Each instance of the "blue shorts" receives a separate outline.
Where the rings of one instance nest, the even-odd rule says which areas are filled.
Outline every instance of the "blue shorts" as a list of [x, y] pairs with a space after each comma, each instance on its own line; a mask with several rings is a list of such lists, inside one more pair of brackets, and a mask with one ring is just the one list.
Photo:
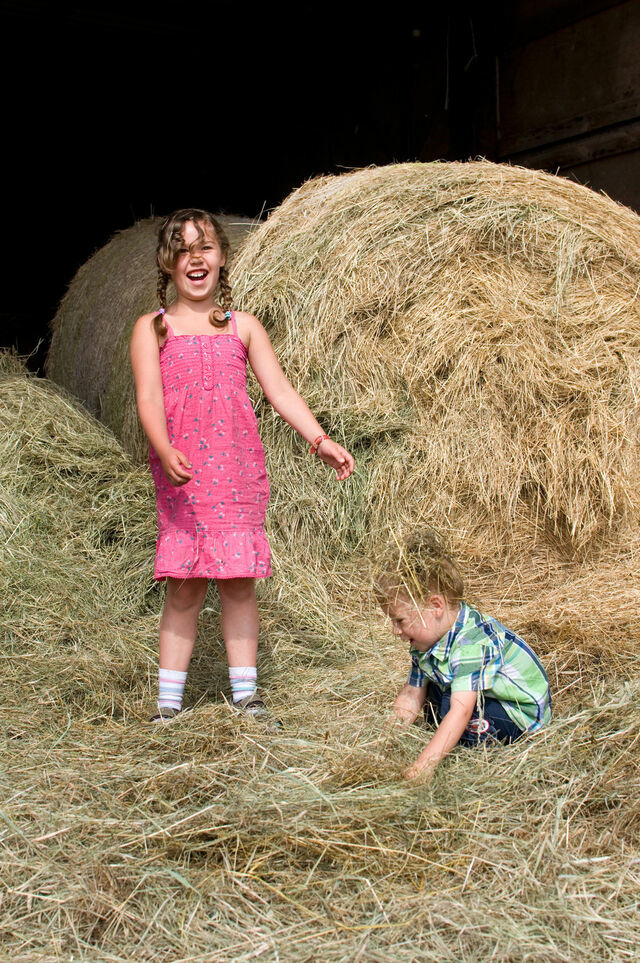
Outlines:
[[[480, 719], [477, 706], [458, 744], [467, 747], [474, 747], [489, 739], [505, 743], [512, 743], [524, 733], [510, 718], [501, 703], [496, 699], [485, 696], [483, 700], [483, 708], [482, 719]], [[426, 722], [439, 724], [450, 708], [451, 698], [451, 690], [442, 692], [434, 682], [428, 681], [424, 710]]]

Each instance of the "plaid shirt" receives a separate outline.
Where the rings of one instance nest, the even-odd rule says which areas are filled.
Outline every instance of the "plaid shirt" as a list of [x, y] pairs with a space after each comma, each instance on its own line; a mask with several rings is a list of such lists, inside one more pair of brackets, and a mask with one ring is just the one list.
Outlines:
[[536, 655], [524, 641], [497, 621], [462, 603], [454, 627], [427, 652], [411, 648], [412, 668], [408, 681], [410, 685], [420, 687], [430, 680], [437, 684], [441, 690], [454, 692], [477, 691], [500, 702], [511, 719], [522, 730], [538, 730], [551, 719], [551, 697], [547, 675]]

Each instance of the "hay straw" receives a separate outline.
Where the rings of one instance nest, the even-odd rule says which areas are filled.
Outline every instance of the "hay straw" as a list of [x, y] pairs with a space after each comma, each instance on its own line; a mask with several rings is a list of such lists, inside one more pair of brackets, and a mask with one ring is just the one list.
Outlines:
[[[147, 443], [137, 418], [134, 387], [129, 358], [129, 342], [133, 324], [138, 316], [157, 309], [155, 250], [161, 217], [151, 217], [136, 223], [131, 227], [118, 233], [81, 267], [72, 281], [52, 323], [52, 340], [46, 363], [47, 375], [81, 400], [90, 412], [101, 420], [115, 433], [127, 451], [140, 461], [146, 459]], [[229, 238], [232, 253], [255, 224], [251, 219], [226, 215], [217, 216]]]
[[481, 162], [462, 164], [405, 164], [310, 181], [291, 195], [243, 245], [232, 275], [240, 303], [258, 314], [268, 327], [287, 372], [330, 429], [362, 452], [375, 447], [361, 531], [373, 531], [398, 516], [389, 488], [401, 484], [406, 511], [416, 517], [416, 500], [430, 500], [446, 524], [494, 512], [513, 522], [523, 508], [578, 546], [638, 511], [637, 404], [640, 337], [640, 220], [630, 211], [569, 181], [532, 171]]
[[[152, 703], [157, 621], [161, 600], [151, 582], [154, 527], [152, 490], [146, 473], [135, 467], [109, 433], [59, 390], [20, 371], [12, 358], [0, 362], [0, 441], [3, 459], [0, 568], [2, 628], [3, 769], [0, 779], [1, 956], [8, 959], [114, 961], [341, 960], [633, 960], [638, 942], [640, 780], [637, 763], [639, 687], [635, 635], [601, 643], [608, 630], [596, 605], [586, 613], [580, 604], [620, 572], [600, 569], [601, 584], [567, 576], [565, 607], [548, 612], [560, 631], [539, 638], [554, 686], [556, 721], [536, 737], [508, 749], [453, 753], [428, 787], [417, 788], [400, 782], [402, 769], [418, 752], [427, 734], [415, 727], [407, 734], [387, 730], [383, 718], [406, 669], [406, 656], [341, 567], [301, 565], [273, 538], [278, 575], [262, 588], [263, 638], [260, 673], [285, 730], [276, 735], [232, 716], [226, 704], [225, 664], [214, 599], [207, 600], [187, 694], [194, 710], [161, 731], [144, 723]], [[537, 619], [542, 607], [531, 592], [522, 611]]]
[[[438, 532], [461, 567], [472, 598], [518, 622], [522, 604], [552, 596], [577, 565], [578, 577], [597, 580], [600, 565], [619, 574], [599, 599], [604, 622], [615, 624], [622, 607], [620, 597], [638, 585], [638, 377], [640, 354], [640, 221], [634, 213], [574, 183], [538, 172], [480, 162], [463, 164], [405, 164], [312, 180], [291, 195], [241, 247], [232, 278], [239, 302], [263, 318], [284, 368], [329, 432], [354, 450], [359, 469], [348, 487], [331, 488], [260, 398], [261, 428], [277, 496], [289, 509], [273, 514], [275, 533], [294, 555], [303, 544], [309, 557], [330, 556], [337, 568], [349, 568], [354, 557], [377, 557], [393, 539], [426, 526]], [[555, 630], [539, 604], [546, 634]], [[580, 603], [567, 602], [581, 625]], [[534, 628], [527, 616], [520, 628]], [[622, 634], [631, 627], [624, 616]]]
[[[390, 539], [425, 525], [439, 532], [465, 572], [472, 596], [508, 606], [533, 590], [548, 592], [579, 552], [583, 563], [620, 565], [634, 575], [640, 485], [637, 406], [640, 318], [637, 280], [640, 261], [640, 223], [634, 213], [576, 184], [538, 172], [480, 162], [464, 164], [404, 164], [311, 181], [292, 194], [242, 245], [232, 275], [237, 301], [264, 319], [286, 371], [328, 430], [357, 454], [358, 474], [345, 486], [334, 486], [256, 391], [255, 397], [272, 480], [273, 535], [284, 556], [320, 570], [330, 557], [337, 572], [349, 569], [354, 557], [377, 556]], [[110, 257], [118, 238], [95, 257], [108, 259], [81, 269], [61, 309], [86, 333], [78, 321], [112, 299], [87, 284], [99, 274], [115, 275]], [[102, 393], [112, 398], [114, 415], [107, 419], [136, 455], [144, 449], [136, 414], [123, 335], [121, 360], [127, 387], [112, 378]], [[140, 245], [133, 229], [123, 234], [123, 257], [131, 262], [132, 277], [118, 270], [119, 335], [143, 308], [127, 302], [141, 290], [141, 267], [133, 255]], [[82, 363], [87, 380], [99, 383], [101, 362]]]

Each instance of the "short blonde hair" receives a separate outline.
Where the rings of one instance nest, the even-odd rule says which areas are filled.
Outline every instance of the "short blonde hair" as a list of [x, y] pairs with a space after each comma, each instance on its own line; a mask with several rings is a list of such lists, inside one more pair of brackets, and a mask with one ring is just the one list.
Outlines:
[[394, 542], [375, 564], [373, 582], [374, 591], [379, 598], [384, 599], [403, 597], [418, 602], [425, 602], [430, 594], [438, 593], [444, 596], [451, 605], [464, 600], [464, 584], [456, 565], [445, 551], [437, 535], [429, 529], [412, 535], [402, 543]]

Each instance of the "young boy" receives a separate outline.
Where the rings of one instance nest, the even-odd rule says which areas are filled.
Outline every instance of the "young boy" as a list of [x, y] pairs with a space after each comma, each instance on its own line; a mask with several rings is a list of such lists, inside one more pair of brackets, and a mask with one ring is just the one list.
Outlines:
[[551, 719], [551, 698], [547, 676], [537, 656], [521, 638], [493, 618], [485, 616], [464, 602], [462, 580], [452, 561], [444, 555], [433, 536], [427, 534], [414, 537], [381, 564], [375, 583], [375, 590], [384, 611], [391, 618], [394, 634], [409, 643], [412, 666], [409, 678], [394, 701], [394, 719], [405, 725], [412, 724], [424, 708], [428, 720], [438, 723], [436, 733], [404, 775], [406, 779], [427, 778], [446, 754], [456, 745], [474, 746], [490, 737], [503, 742], [513, 742], [525, 732], [539, 729]]

